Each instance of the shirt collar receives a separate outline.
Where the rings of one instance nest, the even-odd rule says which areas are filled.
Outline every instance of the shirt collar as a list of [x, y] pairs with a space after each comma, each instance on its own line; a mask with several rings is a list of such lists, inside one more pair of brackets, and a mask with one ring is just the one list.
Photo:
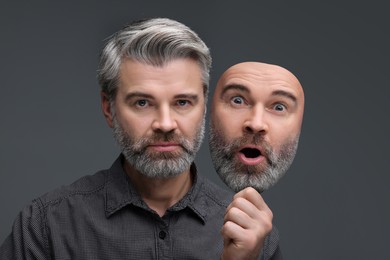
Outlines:
[[[136, 192], [123, 168], [123, 162], [124, 158], [121, 154], [116, 160], [108, 171], [109, 172], [106, 184], [106, 205], [105, 209], [107, 218], [109, 217], [126, 206], [131, 204], [138, 205], [138, 206], [143, 203], [137, 192]], [[190, 170], [193, 177], [193, 185], [187, 194], [177, 203], [168, 210], [172, 212], [182, 210], [187, 207], [205, 224], [207, 217], [207, 206], [206, 197], [202, 188], [203, 184], [203, 178], [198, 175], [194, 162], [191, 166]]]
[[122, 155], [117, 158], [108, 171], [109, 171], [108, 177], [106, 183], [106, 197], [105, 206], [106, 216], [109, 217], [114, 213], [122, 208], [127, 205], [131, 204], [132, 200], [132, 196], [131, 196], [126, 173], [124, 171], [122, 165], [123, 156]]

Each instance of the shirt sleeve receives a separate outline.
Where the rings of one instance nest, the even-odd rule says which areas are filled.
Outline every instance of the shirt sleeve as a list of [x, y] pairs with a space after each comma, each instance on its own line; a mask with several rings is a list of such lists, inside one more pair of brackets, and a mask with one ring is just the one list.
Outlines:
[[45, 236], [45, 230], [43, 208], [39, 201], [33, 201], [33, 203], [22, 210], [17, 217], [14, 222], [11, 233], [0, 247], [0, 259], [26, 260], [35, 259], [40, 260], [49, 259], [47, 252], [47, 239]]
[[282, 254], [279, 243], [279, 233], [278, 229], [274, 226], [270, 233], [265, 240], [261, 256], [260, 257], [261, 260], [281, 260], [283, 259]]
[[272, 256], [271, 256], [270, 260], [283, 260], [282, 252], [279, 245], [276, 250]]

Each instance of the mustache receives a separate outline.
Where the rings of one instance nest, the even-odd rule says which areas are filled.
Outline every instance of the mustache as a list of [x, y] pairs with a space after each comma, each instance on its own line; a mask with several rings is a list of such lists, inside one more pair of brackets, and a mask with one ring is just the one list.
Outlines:
[[239, 138], [239, 142], [240, 140], [242, 144], [246, 144], [249, 143], [253, 144], [257, 146], [264, 146], [264, 143], [266, 146], [270, 146], [269, 145], [264, 139], [264, 135], [260, 134], [250, 134], [246, 133], [242, 138]]
[[230, 146], [230, 150], [232, 148], [235, 150], [237, 150], [244, 145], [248, 144], [252, 144], [256, 146], [259, 146], [265, 148], [266, 152], [270, 149], [271, 145], [270, 147], [269, 143], [264, 140], [264, 136], [261, 134], [250, 134], [246, 133], [241, 137], [237, 138], [231, 142]]
[[162, 132], [157, 132], [152, 134], [152, 136], [138, 140], [137, 140], [136, 144], [135, 144], [140, 152], [144, 152], [150, 144], [151, 145], [160, 142], [171, 142], [179, 144], [183, 149], [185, 152], [189, 153], [191, 149], [190, 145], [186, 139], [181, 136], [180, 136], [173, 132], [166, 132], [168, 133]]
[[180, 139], [174, 132], [166, 132], [168, 133], [162, 132], [156, 132], [147, 140], [151, 141], [148, 143], [153, 143], [162, 141], [165, 142], [174, 142]]

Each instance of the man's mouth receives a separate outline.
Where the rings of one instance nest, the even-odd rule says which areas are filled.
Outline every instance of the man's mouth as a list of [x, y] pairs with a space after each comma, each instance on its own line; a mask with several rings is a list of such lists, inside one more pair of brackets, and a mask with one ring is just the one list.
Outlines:
[[256, 165], [262, 162], [265, 158], [264, 156], [259, 149], [252, 147], [244, 147], [243, 149], [239, 150], [238, 155], [239, 160], [243, 163], [247, 165]]
[[245, 148], [241, 150], [240, 153], [242, 153], [245, 157], [250, 158], [255, 158], [260, 156], [261, 154], [260, 150], [259, 150], [255, 148]]
[[180, 145], [176, 143], [172, 142], [158, 142], [160, 143], [156, 143], [149, 145], [149, 147], [156, 151], [161, 152], [170, 152], [175, 151], [180, 148]]

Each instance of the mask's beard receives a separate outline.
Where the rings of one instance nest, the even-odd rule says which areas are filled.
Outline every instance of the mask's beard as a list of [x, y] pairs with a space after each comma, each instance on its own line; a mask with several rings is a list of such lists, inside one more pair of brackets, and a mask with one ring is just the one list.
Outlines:
[[[205, 117], [197, 130], [193, 140], [189, 140], [173, 132], [164, 133], [162, 132], [155, 132], [151, 137], [135, 138], [130, 133], [126, 133], [124, 129], [119, 124], [114, 113], [113, 118], [113, 131], [114, 137], [121, 149], [124, 156], [128, 163], [144, 176], [151, 178], [170, 178], [178, 175], [189, 169], [191, 164], [194, 160], [204, 138], [205, 122]], [[162, 141], [167, 142], [173, 142], [180, 145], [180, 150], [172, 152], [159, 152], [148, 150], [148, 145]]]
[[[236, 139], [232, 141], [225, 141], [222, 134], [215, 125], [211, 124], [210, 132], [209, 145], [211, 155], [214, 166], [218, 174], [225, 184], [233, 190], [237, 192], [247, 187], [252, 187], [261, 192], [271, 187], [283, 176], [290, 166], [295, 156], [298, 145], [299, 138], [299, 134], [295, 137], [285, 142], [281, 147], [279, 152], [273, 150], [270, 144], [265, 141], [260, 134], [250, 135], [246, 135], [241, 138]], [[242, 145], [251, 144], [261, 146], [266, 160], [258, 165], [245, 165], [237, 159], [236, 154]]]

